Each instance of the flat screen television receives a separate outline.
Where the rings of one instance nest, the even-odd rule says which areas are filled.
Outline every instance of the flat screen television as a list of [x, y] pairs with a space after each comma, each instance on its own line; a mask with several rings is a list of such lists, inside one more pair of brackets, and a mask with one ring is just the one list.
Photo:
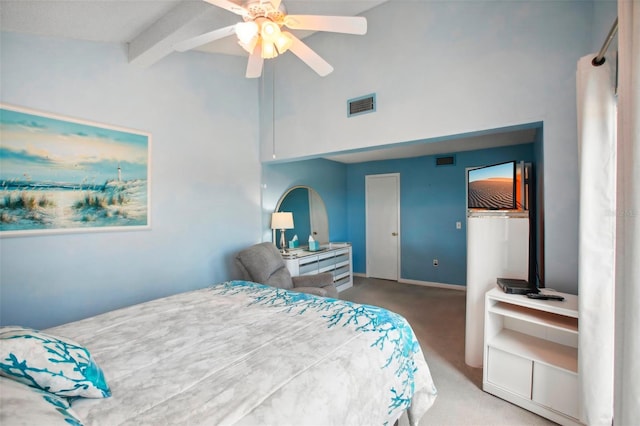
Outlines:
[[516, 175], [516, 161], [506, 162], [485, 166], [469, 170], [467, 176], [467, 209], [498, 210], [513, 210], [517, 208], [516, 195], [517, 182]]

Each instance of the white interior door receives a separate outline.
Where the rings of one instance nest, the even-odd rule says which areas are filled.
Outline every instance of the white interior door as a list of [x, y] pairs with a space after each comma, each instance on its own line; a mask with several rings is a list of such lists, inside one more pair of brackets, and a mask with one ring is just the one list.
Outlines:
[[400, 201], [399, 195], [400, 189], [400, 174], [392, 174], [370, 175], [365, 177], [366, 191], [366, 244], [367, 276], [397, 281], [399, 277], [400, 225], [399, 219]]

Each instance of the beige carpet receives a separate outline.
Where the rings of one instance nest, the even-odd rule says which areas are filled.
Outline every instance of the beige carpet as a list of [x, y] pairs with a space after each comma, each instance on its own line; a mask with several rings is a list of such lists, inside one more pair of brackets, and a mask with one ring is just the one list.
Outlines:
[[422, 419], [420, 425], [550, 425], [554, 423], [510, 403], [482, 391], [482, 369], [469, 368], [464, 361], [465, 309], [465, 292], [461, 291], [404, 284], [384, 280], [354, 277], [354, 287], [340, 293], [340, 298], [360, 303], [380, 306], [401, 314], [409, 321], [422, 347], [438, 391], [438, 396], [434, 405]]

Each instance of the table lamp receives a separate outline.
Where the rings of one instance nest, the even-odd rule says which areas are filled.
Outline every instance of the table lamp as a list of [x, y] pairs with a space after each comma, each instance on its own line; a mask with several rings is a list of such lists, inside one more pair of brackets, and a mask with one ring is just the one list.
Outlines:
[[286, 245], [285, 230], [294, 228], [293, 216], [292, 212], [273, 212], [271, 219], [271, 229], [275, 230], [278, 229], [280, 230], [280, 244], [281, 252], [285, 253], [286, 249]]

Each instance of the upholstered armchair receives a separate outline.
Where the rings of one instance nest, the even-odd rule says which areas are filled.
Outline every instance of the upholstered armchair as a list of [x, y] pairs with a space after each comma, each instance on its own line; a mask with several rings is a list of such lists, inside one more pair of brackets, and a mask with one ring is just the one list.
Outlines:
[[265, 242], [250, 247], [239, 252], [234, 260], [243, 275], [243, 279], [280, 288], [327, 297], [338, 298], [338, 292], [331, 273], [322, 273], [318, 274], [292, 277], [278, 249], [271, 242]]

